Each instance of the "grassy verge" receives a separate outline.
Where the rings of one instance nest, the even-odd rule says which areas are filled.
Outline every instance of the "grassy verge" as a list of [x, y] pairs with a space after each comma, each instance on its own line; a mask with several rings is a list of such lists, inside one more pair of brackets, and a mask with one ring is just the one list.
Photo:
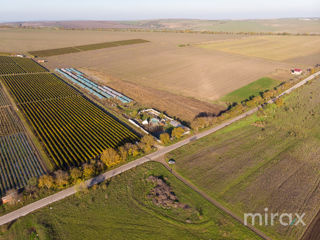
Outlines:
[[[100, 185], [97, 189], [90, 189], [88, 193], [80, 193], [52, 205], [20, 219], [11, 225], [8, 230], [3, 229], [1, 239], [28, 239], [38, 234], [38, 239], [79, 239], [80, 234], [82, 239], [159, 239], [159, 235], [163, 239], [260, 239], [255, 234], [218, 210], [199, 195], [178, 180], [159, 163], [151, 162], [113, 178], [109, 181]], [[148, 195], [155, 185], [146, 180], [150, 175], [160, 177], [170, 186], [180, 202], [188, 205], [190, 209], [174, 208], [168, 209], [154, 205]]]
[[[270, 212], [305, 213], [305, 221], [308, 225], [319, 208], [316, 199], [320, 197], [320, 192], [318, 186], [320, 179], [319, 175], [320, 169], [320, 128], [318, 123], [320, 119], [320, 99], [316, 96], [320, 89], [320, 81], [316, 79], [286, 97], [285, 105], [277, 107], [273, 104], [258, 113], [229, 126], [213, 134], [174, 151], [166, 157], [176, 159], [175, 168], [179, 173], [240, 216], [247, 212], [264, 213], [264, 208], [268, 207]], [[306, 227], [300, 226], [286, 227], [278, 225], [260, 228], [268, 235], [274, 239], [298, 239]]]
[[263, 91], [269, 90], [279, 85], [280, 81], [265, 77], [264, 77], [253, 82], [228, 94], [221, 98], [220, 101], [226, 102], [228, 103], [232, 103], [234, 102], [239, 103], [244, 100], [248, 99], [251, 97], [258, 96], [260, 92], [265, 92]]

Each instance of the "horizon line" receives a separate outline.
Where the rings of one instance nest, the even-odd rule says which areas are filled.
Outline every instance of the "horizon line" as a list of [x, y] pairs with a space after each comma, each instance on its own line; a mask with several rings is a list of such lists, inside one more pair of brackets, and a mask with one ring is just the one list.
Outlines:
[[134, 19], [124, 19], [120, 20], [108, 19], [99, 19], [101, 20], [93, 19], [67, 19], [45, 20], [26, 20], [4, 21], [0, 21], [0, 23], [17, 23], [38, 22], [67, 22], [65, 21], [73, 22], [82, 21], [103, 22], [122, 22], [127, 21], [125, 22], [144, 21], [151, 21], [172, 20], [188, 20], [209, 21], [238, 21], [269, 20], [275, 20], [296, 19], [320, 19], [320, 17], [310, 16], [303, 16], [299, 17], [288, 17], [266, 18], [241, 18], [237, 19], [227, 18], [208, 19], [194, 18], [156, 18]]

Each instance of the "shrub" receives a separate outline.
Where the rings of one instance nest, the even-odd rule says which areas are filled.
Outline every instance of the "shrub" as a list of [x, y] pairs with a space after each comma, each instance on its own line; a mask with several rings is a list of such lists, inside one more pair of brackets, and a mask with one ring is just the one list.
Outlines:
[[95, 174], [95, 170], [94, 165], [90, 164], [84, 164], [83, 167], [83, 175], [86, 179], [91, 177]]
[[66, 186], [68, 183], [69, 179], [69, 175], [68, 173], [61, 170], [59, 170], [54, 173], [55, 175], [55, 183], [58, 188], [62, 188]]
[[72, 168], [70, 171], [70, 176], [73, 182], [78, 182], [76, 181], [82, 177], [82, 171], [81, 173], [80, 169], [76, 168]]
[[110, 148], [104, 150], [101, 156], [101, 160], [107, 167], [111, 167], [120, 163], [121, 162], [121, 158], [119, 154], [114, 149]]
[[181, 127], [177, 127], [179, 128], [174, 128], [171, 135], [172, 135], [172, 137], [176, 139], [180, 139], [182, 136], [184, 132], [184, 129]]
[[45, 188], [50, 189], [54, 187], [54, 180], [52, 176], [48, 175], [44, 175], [40, 177], [38, 181], [38, 187], [41, 188]]
[[170, 141], [170, 135], [167, 133], [163, 133], [160, 135], [160, 139], [163, 144], [168, 144]]

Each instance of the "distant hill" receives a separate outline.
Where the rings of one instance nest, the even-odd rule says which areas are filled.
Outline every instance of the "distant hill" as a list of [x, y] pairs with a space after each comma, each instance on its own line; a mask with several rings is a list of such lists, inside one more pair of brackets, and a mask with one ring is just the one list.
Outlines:
[[78, 29], [85, 28], [127, 28], [131, 27], [127, 24], [123, 24], [119, 22], [113, 21], [86, 21], [82, 20], [84, 21], [44, 21], [20, 22], [4, 23], [0, 24], [2, 26], [24, 27], [47, 27], [68, 28], [74, 28]]
[[159, 30], [163, 29], [182, 30], [213, 31], [236, 32], [272, 32], [277, 33], [281, 32], [296, 33], [320, 33], [320, 18], [293, 18], [291, 19], [276, 19], [254, 20], [206, 20], [184, 19], [168, 19], [152, 20], [130, 21], [52, 21], [24, 22], [2, 23], [0, 26], [23, 27], [49, 27], [81, 29], [86, 28], [92, 29], [97, 28], [108, 29], [112, 28], [119, 29], [135, 28], [142, 29], [154, 29]]

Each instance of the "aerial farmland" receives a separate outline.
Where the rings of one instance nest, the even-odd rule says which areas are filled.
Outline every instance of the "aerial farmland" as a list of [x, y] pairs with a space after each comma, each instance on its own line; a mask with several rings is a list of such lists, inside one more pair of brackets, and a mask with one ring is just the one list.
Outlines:
[[[29, 123], [52, 160], [55, 166], [59, 167], [74, 166], [82, 163], [99, 155], [105, 148], [118, 146], [125, 141], [131, 141], [133, 142], [139, 138], [123, 126], [115, 119], [85, 98], [77, 91], [53, 74], [47, 73], [38, 73], [36, 74], [25, 74], [19, 75], [11, 74], [5, 74], [0, 77], [1, 81], [6, 85], [19, 108], [23, 112]], [[46, 71], [30, 59], [22, 61], [18, 57], [15, 62], [21, 62], [22, 67], [29, 66], [34, 67], [26, 68], [28, 72]], [[5, 72], [8, 65], [11, 70], [11, 63], [3, 64], [4, 68], [1, 72]], [[1, 58], [8, 62], [15, 58], [6, 57]]]
[[[316, 240], [307, 237], [317, 229], [316, 216], [320, 216], [319, 199], [319, 115], [320, 35], [316, 30], [319, 20], [308, 19], [305, 25], [311, 32], [293, 31], [292, 23], [301, 21], [278, 20], [279, 26], [270, 20], [236, 21], [169, 20], [102, 22], [25, 22], [0, 24], [0, 198], [0, 222], [3, 228], [0, 232], [0, 239], [78, 239], [80, 232], [84, 239], [160, 239], [233, 239]], [[262, 212], [267, 210], [278, 212], [294, 212], [305, 215], [305, 225], [296, 226], [297, 219], [289, 219], [288, 228], [278, 224], [266, 226], [248, 223], [243, 218], [247, 213]], [[290, 32], [277, 32], [283, 22]], [[247, 31], [231, 31], [237, 23], [240, 29], [252, 29]], [[224, 23], [230, 31], [209, 30], [222, 28]]]
[[[1, 84], [0, 85], [0, 167], [1, 171], [0, 186], [0, 195], [4, 195], [9, 190], [16, 188], [21, 188], [25, 186], [31, 178], [36, 178], [42, 175], [47, 171], [45, 166], [41, 159], [40, 155], [28, 135], [12, 104], [9, 99]], [[1, 64], [0, 71], [3, 73], [11, 73], [14, 68], [19, 72], [31, 71], [35, 70], [26, 62], [14, 58], [15, 62], [8, 58], [4, 57], [0, 60]], [[14, 64], [18, 61], [21, 65]], [[40, 70], [44, 69], [39, 67]]]
[[[149, 33], [94, 31], [27, 30], [23, 32], [15, 30], [2, 30], [3, 36], [9, 37], [13, 35], [22, 37], [10, 43], [11, 50], [30, 51], [77, 46], [82, 44], [117, 41], [128, 39], [143, 39], [149, 42], [124, 46], [48, 57], [45, 66], [52, 71], [57, 68], [72, 67], [77, 68], [90, 75], [94, 75], [104, 83], [132, 98], [142, 103], [167, 112], [189, 122], [201, 112], [211, 112], [216, 114], [222, 110], [221, 106], [214, 103], [225, 95], [260, 78], [271, 75], [281, 81], [291, 76], [284, 76], [278, 72], [285, 71], [294, 66], [302, 66], [302, 64], [294, 64], [286, 62], [272, 61], [266, 59], [249, 56], [243, 56], [223, 51], [211, 51], [198, 47], [198, 44], [211, 41], [216, 42], [231, 40], [250, 39], [250, 37], [241, 35], [161, 33]], [[5, 48], [6, 41], [0, 41], [0, 51]], [[28, 39], [34, 43], [32, 45], [28, 44]], [[166, 101], [173, 99], [170, 104]]]
[[[56, 68], [71, 67], [78, 68], [89, 74], [97, 76], [101, 81], [122, 92], [131, 98], [169, 113], [177, 113], [179, 118], [190, 121], [200, 112], [211, 112], [216, 113], [221, 110], [220, 106], [215, 104], [221, 97], [262, 77], [271, 77], [282, 82], [290, 78], [288, 70], [293, 67], [307, 68], [316, 64], [319, 59], [316, 55], [319, 37], [315, 36], [247, 36], [243, 35], [160, 33], [110, 32], [71, 31], [25, 30], [27, 33], [20, 33], [15, 30], [2, 31], [5, 36], [24, 34], [24, 38], [29, 35], [29, 39], [37, 42], [38, 50], [44, 49], [42, 45], [47, 44], [47, 48], [64, 47], [69, 47], [73, 45], [70, 40], [71, 33], [78, 38], [76, 45], [86, 42], [97, 43], [98, 39], [112, 41], [124, 39], [143, 39], [150, 42], [139, 44], [129, 45], [116, 48], [110, 48], [49, 57], [45, 66], [52, 70]], [[12, 49], [17, 48], [23, 51], [34, 50], [34, 46], [28, 48], [25, 44], [29, 41], [21, 40], [22, 44], [17, 40], [10, 44]], [[170, 107], [165, 102], [167, 98], [177, 99]], [[149, 90], [154, 92], [153, 97], [158, 100], [150, 100], [150, 96], [145, 95]], [[302, 46], [294, 51], [295, 46], [304, 42], [308, 42], [307, 46]], [[268, 50], [271, 45], [275, 50], [281, 47], [283, 52], [277, 51], [273, 54], [272, 49]], [[264, 52], [259, 53], [259, 47], [270, 55], [263, 57]], [[190, 104], [180, 107], [182, 99]], [[177, 109], [181, 107], [185, 108], [184, 114]], [[60, 36], [65, 40], [62, 44], [59, 40]], [[130, 92], [133, 87], [137, 90]], [[303, 60], [309, 56], [308, 61]], [[193, 108], [197, 106], [198, 112]], [[285, 43], [289, 41], [291, 45]], [[237, 45], [241, 52], [237, 50]], [[211, 102], [211, 106], [206, 104]], [[277, 57], [275, 53], [282, 58]]]

